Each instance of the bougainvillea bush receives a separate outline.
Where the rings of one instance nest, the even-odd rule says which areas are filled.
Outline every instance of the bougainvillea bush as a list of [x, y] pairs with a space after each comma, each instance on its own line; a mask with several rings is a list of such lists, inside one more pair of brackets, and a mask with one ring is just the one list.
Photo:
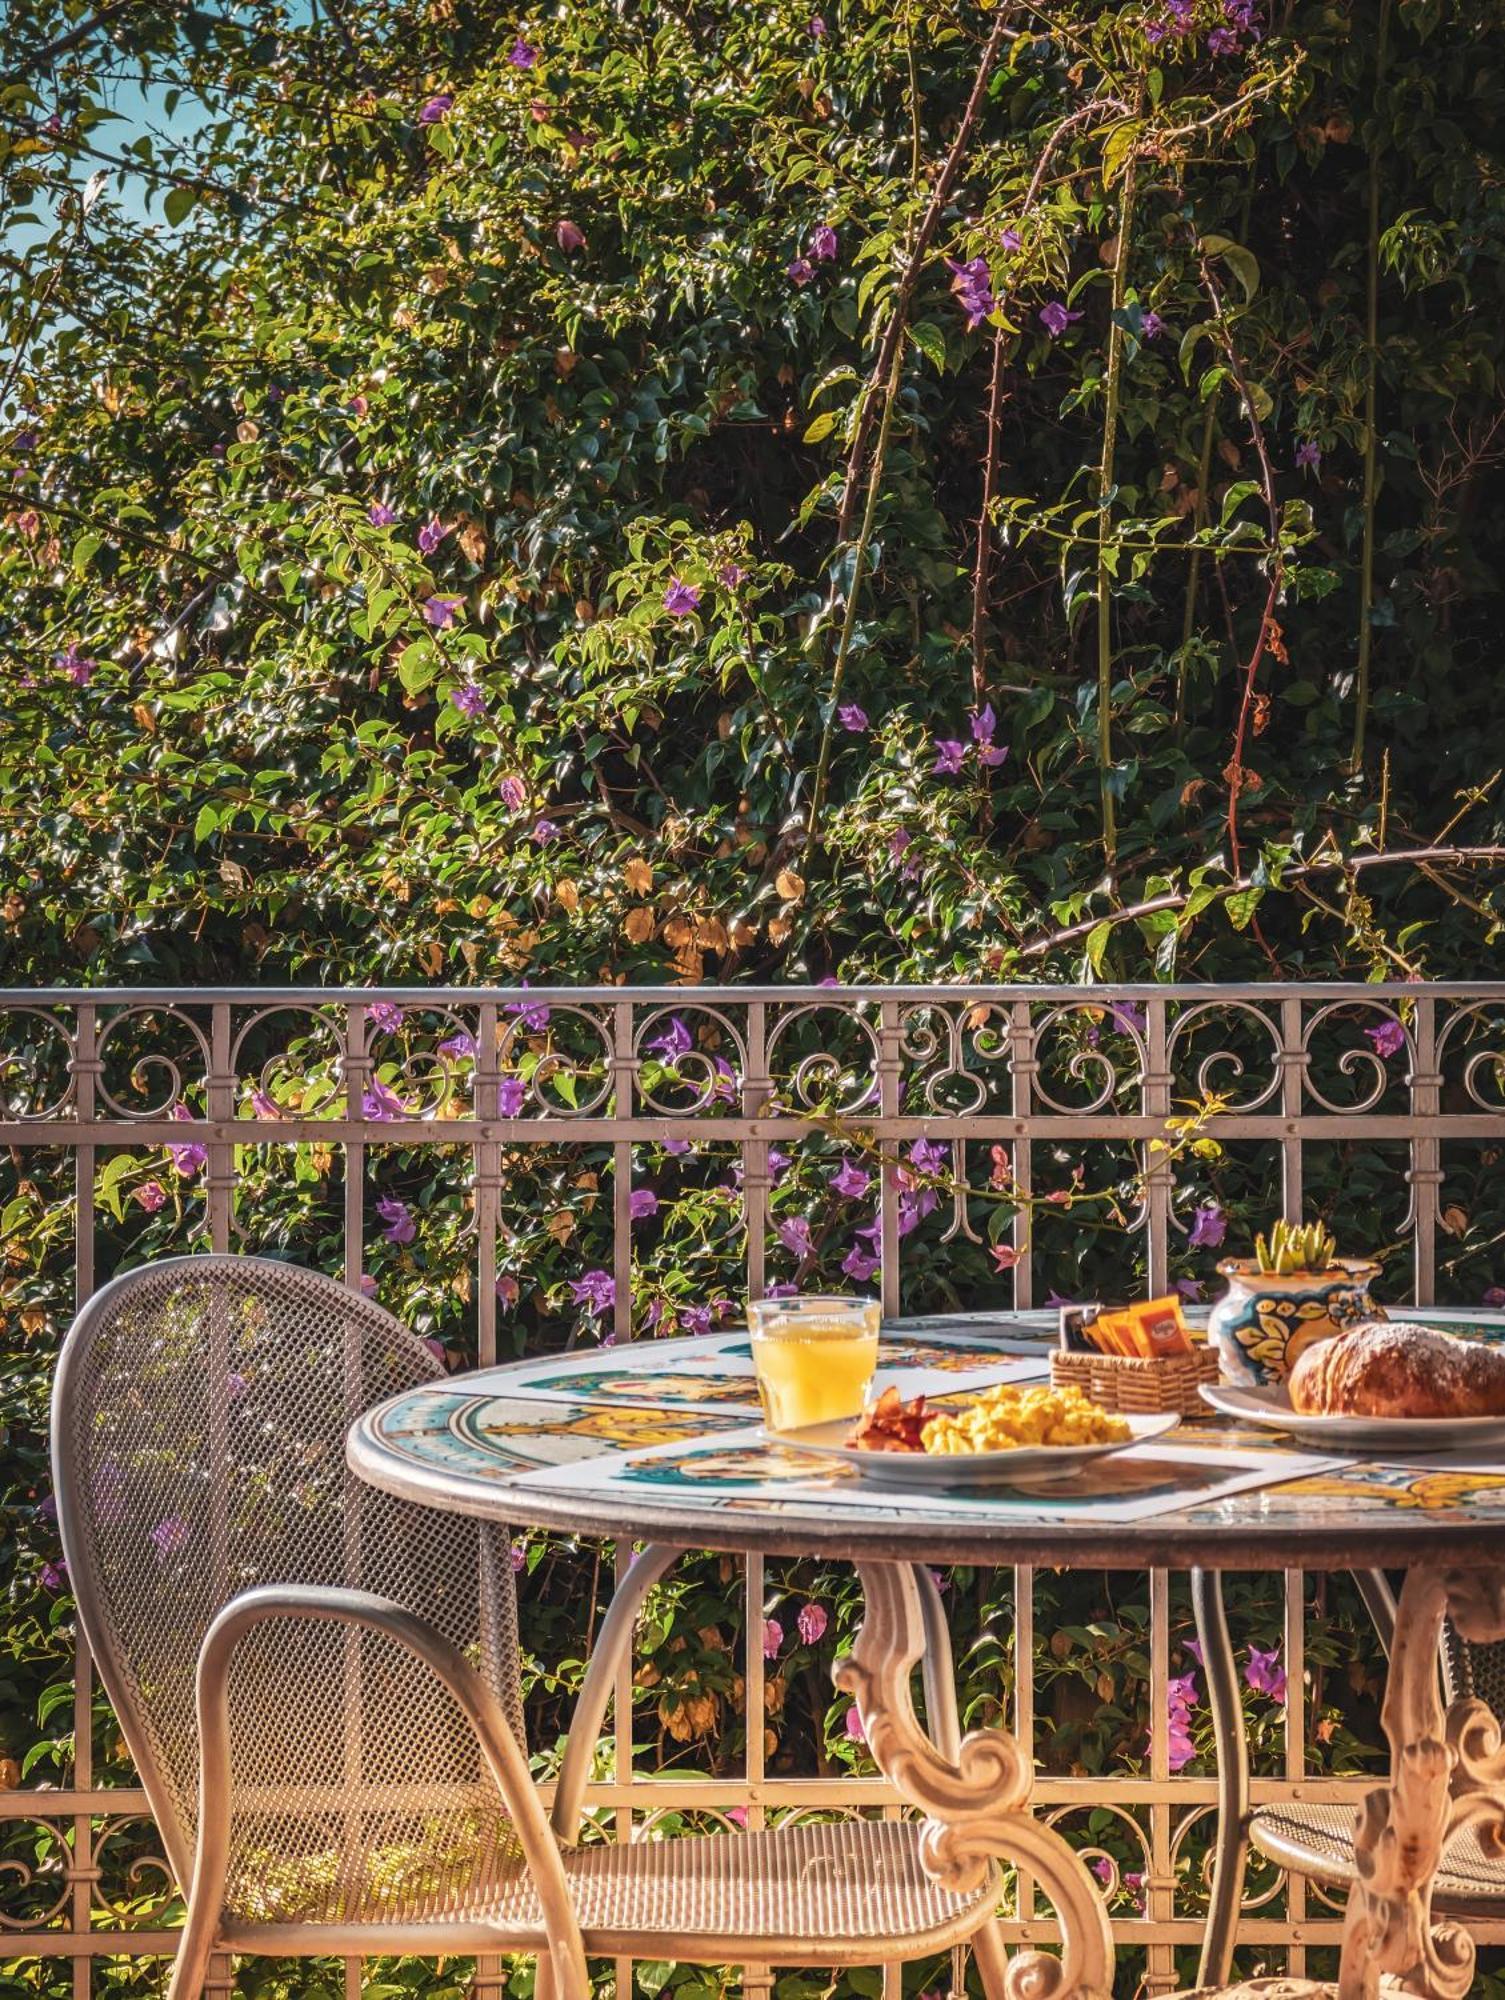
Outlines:
[[[195, 8], [14, 0], [0, 18], [0, 482], [0, 976], [10, 983], [521, 982], [1478, 975], [1492, 966], [1505, 844], [1498, 679], [1505, 24], [1484, 0], [1063, 0], [1054, 5], [588, 0], [533, 14], [472, 0], [353, 0]], [[5, 1169], [6, 1778], [66, 1778], [70, 1607], [47, 1504], [41, 1442], [49, 1357], [71, 1309], [68, 1178], [41, 1155]], [[1078, 1577], [1037, 1627], [1057, 1767], [1102, 1770], [1145, 1758], [1144, 1591]], [[734, 1770], [742, 1738], [739, 1598], [716, 1563], [659, 1593], [641, 1693], [641, 1736], [665, 1762]], [[371, 1157], [378, 1294], [461, 1364], [474, 1353], [463, 1168], [395, 1138]], [[508, 1340], [597, 1337], [607, 1164], [540, 1153], [508, 1183], [528, 1219], [505, 1260]], [[823, 1771], [864, 1758], [826, 1674], [854, 1612], [849, 1578], [800, 1572], [769, 1586], [770, 1767]], [[741, 1253], [725, 1156], [645, 1161], [643, 1331], [734, 1298]], [[102, 1268], [194, 1245], [203, 1195], [180, 1149], [101, 1160]], [[246, 1155], [248, 1246], [337, 1266], [342, 1205], [333, 1148]], [[527, 1551], [535, 1720], [546, 1755], [567, 1715], [594, 1555], [540, 1540]], [[1307, 1713], [1329, 1766], [1356, 1769], [1374, 1746], [1374, 1640], [1335, 1584]], [[953, 1579], [967, 1714], [996, 1715], [1010, 1675], [1005, 1577]], [[1246, 1162], [1201, 1155], [1186, 1283], [1204, 1280], [1229, 1218], [1263, 1220]], [[1274, 1758], [1280, 1607], [1262, 1584], [1239, 1606], [1251, 1717]], [[1453, 1210], [1467, 1296], [1499, 1283], [1500, 1202], [1485, 1160]], [[998, 1274], [917, 1237], [915, 1305], [968, 1303]], [[1338, 1218], [1373, 1214], [1387, 1173], [1373, 1148], [1308, 1187]], [[1194, 1658], [1177, 1654], [1171, 1755], [1193, 1769], [1208, 1729]], [[805, 1275], [858, 1277], [855, 1205], [815, 1248], [780, 1236]], [[773, 1219], [793, 1229], [814, 1185], [863, 1175], [837, 1152], [789, 1168]], [[382, 1978], [439, 1995], [462, 1975], [408, 1964]], [[0, 1990], [65, 1990], [65, 1971], [30, 1965]], [[383, 1027], [395, 1057], [426, 1029], [413, 1017]], [[126, 1775], [103, 1710], [97, 1766]]]

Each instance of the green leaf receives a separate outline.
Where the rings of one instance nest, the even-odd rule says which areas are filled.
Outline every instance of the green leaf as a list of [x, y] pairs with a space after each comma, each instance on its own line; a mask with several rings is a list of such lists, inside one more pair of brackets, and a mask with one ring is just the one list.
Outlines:
[[164, 201], [164, 213], [167, 221], [174, 226], [181, 224], [193, 210], [197, 201], [197, 194], [191, 187], [175, 186], [168, 191]]
[[74, 573], [79, 576], [83, 576], [94, 556], [103, 544], [103, 537], [92, 533], [85, 533], [80, 535], [73, 546], [71, 562]]
[[195, 821], [193, 836], [195, 845], [201, 845], [219, 826], [219, 814], [212, 804], [206, 803], [200, 808]]
[[1210, 235], [1202, 238], [1199, 247], [1205, 257], [1221, 259], [1233, 273], [1243, 292], [1246, 302], [1251, 301], [1259, 289], [1260, 273], [1258, 262], [1252, 252], [1225, 236]]
[[816, 443], [828, 436], [836, 427], [842, 414], [839, 410], [828, 410], [817, 415], [808, 426], [803, 434], [803, 440], [807, 443]]
[[921, 353], [932, 362], [939, 374], [944, 371], [946, 356], [946, 343], [944, 333], [936, 323], [927, 320], [915, 323], [909, 330], [911, 338]]
[[1240, 932], [1247, 928], [1264, 894], [1263, 889], [1252, 887], [1246, 890], [1237, 892], [1226, 899], [1225, 906], [1232, 927]]
[[1107, 920], [1097, 923], [1088, 935], [1085, 947], [1087, 957], [1095, 974], [1101, 975], [1108, 946], [1114, 926]]

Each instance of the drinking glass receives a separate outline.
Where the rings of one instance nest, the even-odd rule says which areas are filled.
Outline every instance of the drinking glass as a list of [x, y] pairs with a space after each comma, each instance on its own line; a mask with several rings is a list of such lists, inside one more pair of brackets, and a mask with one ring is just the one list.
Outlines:
[[749, 1303], [748, 1317], [755, 1368], [766, 1422], [771, 1430], [790, 1430], [860, 1415], [876, 1369], [881, 1308], [875, 1300], [833, 1295], [778, 1298]]

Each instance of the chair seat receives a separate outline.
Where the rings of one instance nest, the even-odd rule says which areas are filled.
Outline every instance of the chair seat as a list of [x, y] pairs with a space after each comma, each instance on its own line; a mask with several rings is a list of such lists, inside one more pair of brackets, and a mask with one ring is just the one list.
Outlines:
[[[769, 1831], [613, 1843], [566, 1850], [565, 1864], [588, 1955], [654, 1953], [694, 1962], [857, 1963], [940, 1950], [971, 1935], [996, 1905], [1001, 1887], [995, 1870], [974, 1894], [956, 1895], [935, 1885], [920, 1864], [918, 1823], [844, 1821], [783, 1827]], [[228, 1918], [222, 1934], [228, 1946], [261, 1952], [451, 1951], [535, 1948], [545, 1940], [532, 1880], [518, 1861], [499, 1851], [488, 1882], [473, 1885], [463, 1901], [419, 1921], [382, 1920], [374, 1908], [346, 1921], [319, 1921], [320, 1893], [293, 1922], [255, 1923]], [[281, 1886], [281, 1909], [291, 1916], [285, 1879]]]
[[[1354, 1879], [1354, 1835], [1356, 1810], [1342, 1804], [1300, 1803], [1259, 1808], [1250, 1819], [1250, 1839], [1256, 1850], [1280, 1866], [1331, 1883], [1344, 1884]], [[1505, 1914], [1505, 1860], [1490, 1856], [1481, 1845], [1476, 1829], [1465, 1828], [1449, 1845], [1434, 1881], [1433, 1906], [1440, 1914], [1481, 1915]]]

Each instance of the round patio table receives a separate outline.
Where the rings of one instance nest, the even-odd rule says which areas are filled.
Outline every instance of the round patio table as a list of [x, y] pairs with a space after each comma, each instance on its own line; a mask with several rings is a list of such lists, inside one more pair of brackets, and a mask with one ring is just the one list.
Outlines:
[[[947, 1888], [973, 1888], [994, 1856], [1029, 1870], [1051, 1899], [1062, 1934], [1061, 1964], [1006, 1965], [1000, 1940], [984, 1931], [976, 1947], [989, 1991], [1106, 1999], [1113, 1985], [1113, 1949], [1103, 1890], [1060, 1834], [1031, 1816], [1032, 1760], [1002, 1727], [958, 1734], [953, 1687], [936, 1685], [935, 1658], [950, 1659], [943, 1610], [928, 1571], [940, 1564], [1193, 1569], [1215, 1717], [1226, 1732], [1239, 1710], [1215, 1573], [1223, 1569], [1403, 1569], [1383, 1717], [1392, 1760], [1389, 1781], [1368, 1795], [1355, 1832], [1357, 1878], [1348, 1900], [1339, 1982], [1341, 2000], [1368, 2000], [1382, 1971], [1439, 2000], [1459, 2000], [1471, 1983], [1474, 1947], [1465, 1931], [1432, 1919], [1431, 1882], [1444, 1848], [1463, 1826], [1505, 1831], [1505, 1760], [1498, 1723], [1477, 1700], [1443, 1708], [1436, 1662], [1445, 1619], [1472, 1643], [1505, 1638], [1505, 1462], [1319, 1460], [1210, 1419], [1103, 1464], [1091, 1485], [945, 1500], [884, 1488], [786, 1450], [761, 1429], [745, 1336], [722, 1334], [513, 1364], [409, 1391], [365, 1413], [348, 1434], [349, 1465], [362, 1480], [418, 1503], [504, 1523], [643, 1544], [601, 1628], [559, 1776], [553, 1822], [572, 1839], [615, 1673], [644, 1594], [684, 1549], [814, 1556], [853, 1561], [864, 1585], [864, 1622], [834, 1679], [853, 1699], [878, 1768], [927, 1822], [924, 1863]], [[957, 1394], [1000, 1379], [1041, 1379], [1045, 1354], [1034, 1322], [1018, 1338], [912, 1341], [887, 1335], [880, 1364], [909, 1394], [921, 1379]], [[912, 1704], [911, 1671], [927, 1661], [927, 1734]], [[1220, 1829], [1219, 1875], [1242, 1853], [1241, 1829]]]

